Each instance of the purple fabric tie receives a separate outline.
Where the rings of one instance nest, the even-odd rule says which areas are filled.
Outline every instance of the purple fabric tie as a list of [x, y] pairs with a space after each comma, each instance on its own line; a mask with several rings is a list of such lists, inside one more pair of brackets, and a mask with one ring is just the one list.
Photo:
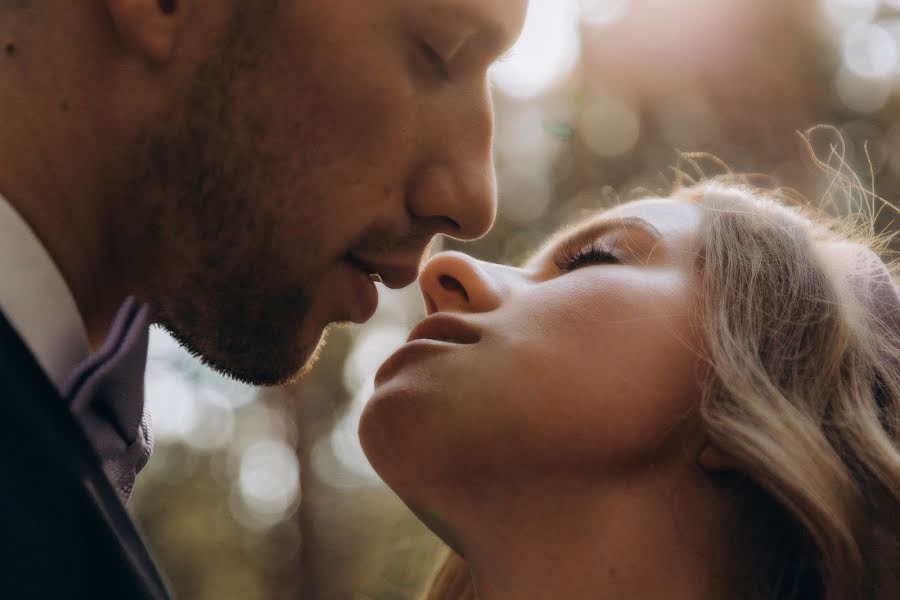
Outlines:
[[137, 474], [146, 463], [152, 451], [152, 435], [148, 418], [144, 410], [144, 379], [149, 339], [149, 309], [129, 297], [118, 310], [107, 338], [101, 348], [77, 366], [65, 381], [63, 396], [101, 460], [105, 472], [125, 500], [129, 498]]

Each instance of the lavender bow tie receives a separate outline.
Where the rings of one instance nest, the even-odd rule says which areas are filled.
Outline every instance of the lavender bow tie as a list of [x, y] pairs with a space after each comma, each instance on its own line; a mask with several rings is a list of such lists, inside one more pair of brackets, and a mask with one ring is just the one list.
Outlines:
[[118, 310], [107, 338], [102, 347], [79, 365], [68, 377], [64, 385], [64, 397], [101, 460], [105, 472], [126, 501], [129, 497], [138, 471], [146, 464], [152, 450], [152, 436], [148, 418], [144, 411], [144, 378], [149, 338], [148, 306], [141, 306], [132, 298], [128, 298]]

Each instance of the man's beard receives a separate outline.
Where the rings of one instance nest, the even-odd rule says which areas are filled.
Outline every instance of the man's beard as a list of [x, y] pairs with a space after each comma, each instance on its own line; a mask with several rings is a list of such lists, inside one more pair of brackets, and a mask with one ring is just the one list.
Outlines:
[[[247, 9], [239, 10], [221, 54], [200, 68], [169, 131], [143, 131], [133, 156], [125, 162], [125, 184], [119, 190], [118, 206], [130, 206], [128, 212], [146, 219], [139, 235], [143, 246], [134, 251], [146, 254], [147, 271], [137, 281], [152, 308], [155, 321], [168, 329], [179, 342], [205, 363], [227, 375], [252, 384], [269, 385], [290, 381], [313, 355], [319, 339], [302, 339], [311, 304], [310, 294], [318, 282], [310, 246], [295, 247], [289, 265], [280, 244], [277, 216], [257, 206], [261, 198], [277, 194], [285, 186], [284, 175], [267, 166], [280, 163], [267, 155], [263, 142], [273, 128], [248, 93], [265, 58], [264, 33], [246, 17]], [[318, 202], [314, 193], [302, 200], [314, 207]], [[301, 282], [297, 272], [308, 274]]]

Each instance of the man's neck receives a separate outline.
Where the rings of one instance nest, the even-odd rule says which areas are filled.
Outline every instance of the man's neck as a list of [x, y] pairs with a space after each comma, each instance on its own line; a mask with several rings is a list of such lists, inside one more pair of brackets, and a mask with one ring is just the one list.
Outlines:
[[102, 342], [116, 309], [127, 294], [127, 288], [109, 267], [115, 260], [115, 252], [105, 220], [99, 184], [98, 156], [92, 135], [85, 129], [84, 114], [67, 99], [54, 92], [44, 76], [20, 63], [39, 60], [38, 49], [19, 39], [13, 56], [0, 57], [0, 192], [32, 228], [60, 270], [75, 299], [93, 347]]
[[715, 568], [713, 492], [706, 485], [674, 487], [661, 480], [644, 480], [621, 485], [587, 486], [577, 492], [549, 481], [545, 487], [532, 488], [517, 498], [480, 496], [478, 513], [459, 531], [481, 600], [558, 599], [702, 600], [709, 597], [708, 583]]

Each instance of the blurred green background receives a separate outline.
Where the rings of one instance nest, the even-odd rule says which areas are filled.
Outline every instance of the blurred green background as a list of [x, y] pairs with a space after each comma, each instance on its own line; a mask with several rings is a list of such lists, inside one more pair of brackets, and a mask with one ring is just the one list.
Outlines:
[[[492, 70], [497, 120], [495, 152], [500, 190], [499, 218], [494, 232], [463, 250], [488, 260], [517, 261], [559, 226], [586, 213], [637, 194], [663, 193], [670, 187], [679, 150], [713, 152], [737, 171], [762, 172], [811, 196], [821, 192], [821, 178], [811, 167], [796, 132], [817, 123], [833, 123], [846, 139], [846, 159], [878, 193], [896, 203], [900, 183], [900, 0], [533, 0], [521, 42]], [[416, 598], [440, 551], [440, 543], [422, 527], [368, 467], [356, 437], [356, 425], [378, 364], [401, 344], [424, 311], [418, 290], [382, 291], [380, 309], [367, 326], [333, 330], [316, 369], [300, 385], [261, 391], [226, 380], [198, 363], [161, 330], [153, 330], [146, 391], [157, 440], [154, 455], [138, 483], [131, 507], [179, 598], [195, 600], [306, 598], [398, 600]], [[881, 226], [895, 228], [892, 212]]]

